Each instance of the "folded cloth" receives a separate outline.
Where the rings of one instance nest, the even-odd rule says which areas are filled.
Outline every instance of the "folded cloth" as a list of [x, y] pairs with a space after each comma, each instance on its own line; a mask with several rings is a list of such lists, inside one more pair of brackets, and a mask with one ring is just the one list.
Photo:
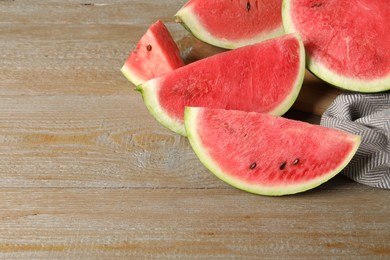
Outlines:
[[362, 142], [357, 152], [349, 164], [341, 173], [360, 183], [374, 187], [390, 189], [390, 92], [376, 94], [342, 94], [338, 96], [324, 113], [321, 119], [321, 125], [328, 127], [340, 129], [361, 136]]

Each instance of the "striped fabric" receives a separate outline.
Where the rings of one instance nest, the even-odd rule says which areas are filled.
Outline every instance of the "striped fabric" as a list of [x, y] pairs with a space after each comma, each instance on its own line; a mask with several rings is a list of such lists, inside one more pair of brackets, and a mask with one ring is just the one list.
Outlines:
[[390, 92], [378, 94], [343, 94], [337, 97], [323, 115], [321, 119], [321, 125], [339, 129], [362, 136], [362, 143], [354, 157], [350, 163], [342, 172], [346, 176], [360, 183], [375, 187], [390, 189]]

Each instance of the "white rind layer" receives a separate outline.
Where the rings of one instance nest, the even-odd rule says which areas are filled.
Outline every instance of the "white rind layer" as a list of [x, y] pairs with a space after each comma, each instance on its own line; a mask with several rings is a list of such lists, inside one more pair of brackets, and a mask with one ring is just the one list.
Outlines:
[[158, 96], [159, 98], [160, 81], [163, 80], [159, 77], [148, 81], [138, 86], [137, 85], [137, 90], [141, 92], [146, 106], [149, 111], [158, 122], [169, 129], [181, 135], [186, 136], [186, 132], [184, 126], [183, 120], [178, 120], [170, 116], [161, 106], [159, 100]]
[[258, 184], [253, 184], [245, 182], [234, 177], [227, 172], [225, 172], [219, 167], [218, 162], [213, 159], [209, 153], [207, 147], [204, 146], [198, 134], [199, 116], [203, 108], [191, 107], [186, 107], [184, 120], [188, 138], [191, 145], [194, 151], [202, 163], [218, 178], [234, 187], [251, 193], [270, 196], [279, 196], [303, 192], [314, 188], [324, 183], [339, 173], [343, 169], [346, 167], [353, 157], [359, 146], [361, 141], [359, 136], [355, 136], [354, 145], [353, 149], [351, 151], [337, 168], [329, 172], [318, 178], [302, 183], [289, 185], [271, 186], [266, 186]]
[[[390, 74], [383, 77], [370, 80], [363, 80], [356, 78], [344, 76], [337, 73], [337, 72], [326, 66], [320, 61], [309, 55], [306, 55], [306, 65], [309, 70], [318, 77], [323, 80], [339, 88], [351, 91], [370, 93], [379, 92], [390, 90]], [[293, 22], [291, 15], [292, 12], [291, 7], [291, 0], [283, 0], [282, 13], [282, 18], [284, 29], [287, 33], [299, 33], [299, 32]]]
[[121, 71], [126, 78], [134, 85], [137, 86], [146, 80], [142, 79], [139, 77], [125, 64], [121, 69]]
[[250, 38], [237, 40], [233, 40], [222, 38], [216, 37], [209, 32], [201, 23], [195, 14], [191, 5], [187, 5], [178, 11], [175, 16], [183, 23], [184, 23], [184, 27], [188, 29], [194, 36], [202, 41], [212, 45], [227, 49], [233, 49], [244, 46], [260, 42], [268, 39], [275, 38], [284, 34], [284, 30], [283, 25], [273, 30], [267, 32], [263, 32]]

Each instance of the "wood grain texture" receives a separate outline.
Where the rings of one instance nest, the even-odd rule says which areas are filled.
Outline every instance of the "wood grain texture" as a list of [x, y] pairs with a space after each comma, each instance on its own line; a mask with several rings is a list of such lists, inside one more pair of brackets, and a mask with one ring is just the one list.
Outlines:
[[387, 215], [376, 202], [381, 200], [386, 192], [364, 189], [359, 191], [365, 194], [366, 200], [361, 202], [350, 196], [350, 189], [313, 191], [297, 196], [285, 198], [272, 198], [250, 195], [232, 189], [206, 189], [201, 191], [193, 189], [55, 189], [1, 189], [0, 196], [2, 201], [0, 218], [3, 223], [0, 228], [0, 256], [5, 257], [13, 256], [26, 257], [32, 252], [35, 257], [59, 256], [74, 257], [96, 256], [103, 257], [121, 256], [132, 257], [180, 257], [223, 258], [244, 257], [248, 258], [267, 257], [303, 258], [338, 256], [351, 257], [369, 257], [389, 252], [385, 245], [389, 240]]
[[[143, 104], [142, 98], [119, 71], [125, 59], [147, 28], [158, 19], [162, 19], [168, 26], [188, 63], [222, 51], [196, 40], [174, 20], [173, 15], [186, 1], [172, 0], [168, 1], [113, 0], [109, 1], [9, 0], [0, 3], [0, 259], [99, 259], [190, 258], [217, 259], [308, 258], [386, 259], [390, 257], [389, 192], [357, 184], [340, 175], [312, 191], [292, 196], [276, 198], [251, 195], [231, 187], [214, 177], [199, 161], [191, 149], [187, 139], [171, 132], [160, 125], [151, 117]], [[297, 102], [286, 117], [317, 123], [318, 117], [339, 92], [326, 86], [308, 74], [303, 89]]]

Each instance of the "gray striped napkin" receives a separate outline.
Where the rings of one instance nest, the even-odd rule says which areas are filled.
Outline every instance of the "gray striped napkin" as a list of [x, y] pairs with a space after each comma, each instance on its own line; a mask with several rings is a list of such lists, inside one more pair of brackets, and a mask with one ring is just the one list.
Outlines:
[[362, 142], [357, 152], [351, 162], [342, 172], [346, 176], [360, 183], [375, 187], [390, 189], [390, 92], [377, 94], [345, 94], [339, 95], [325, 112], [321, 119], [321, 125], [328, 127], [339, 129], [362, 136]]

